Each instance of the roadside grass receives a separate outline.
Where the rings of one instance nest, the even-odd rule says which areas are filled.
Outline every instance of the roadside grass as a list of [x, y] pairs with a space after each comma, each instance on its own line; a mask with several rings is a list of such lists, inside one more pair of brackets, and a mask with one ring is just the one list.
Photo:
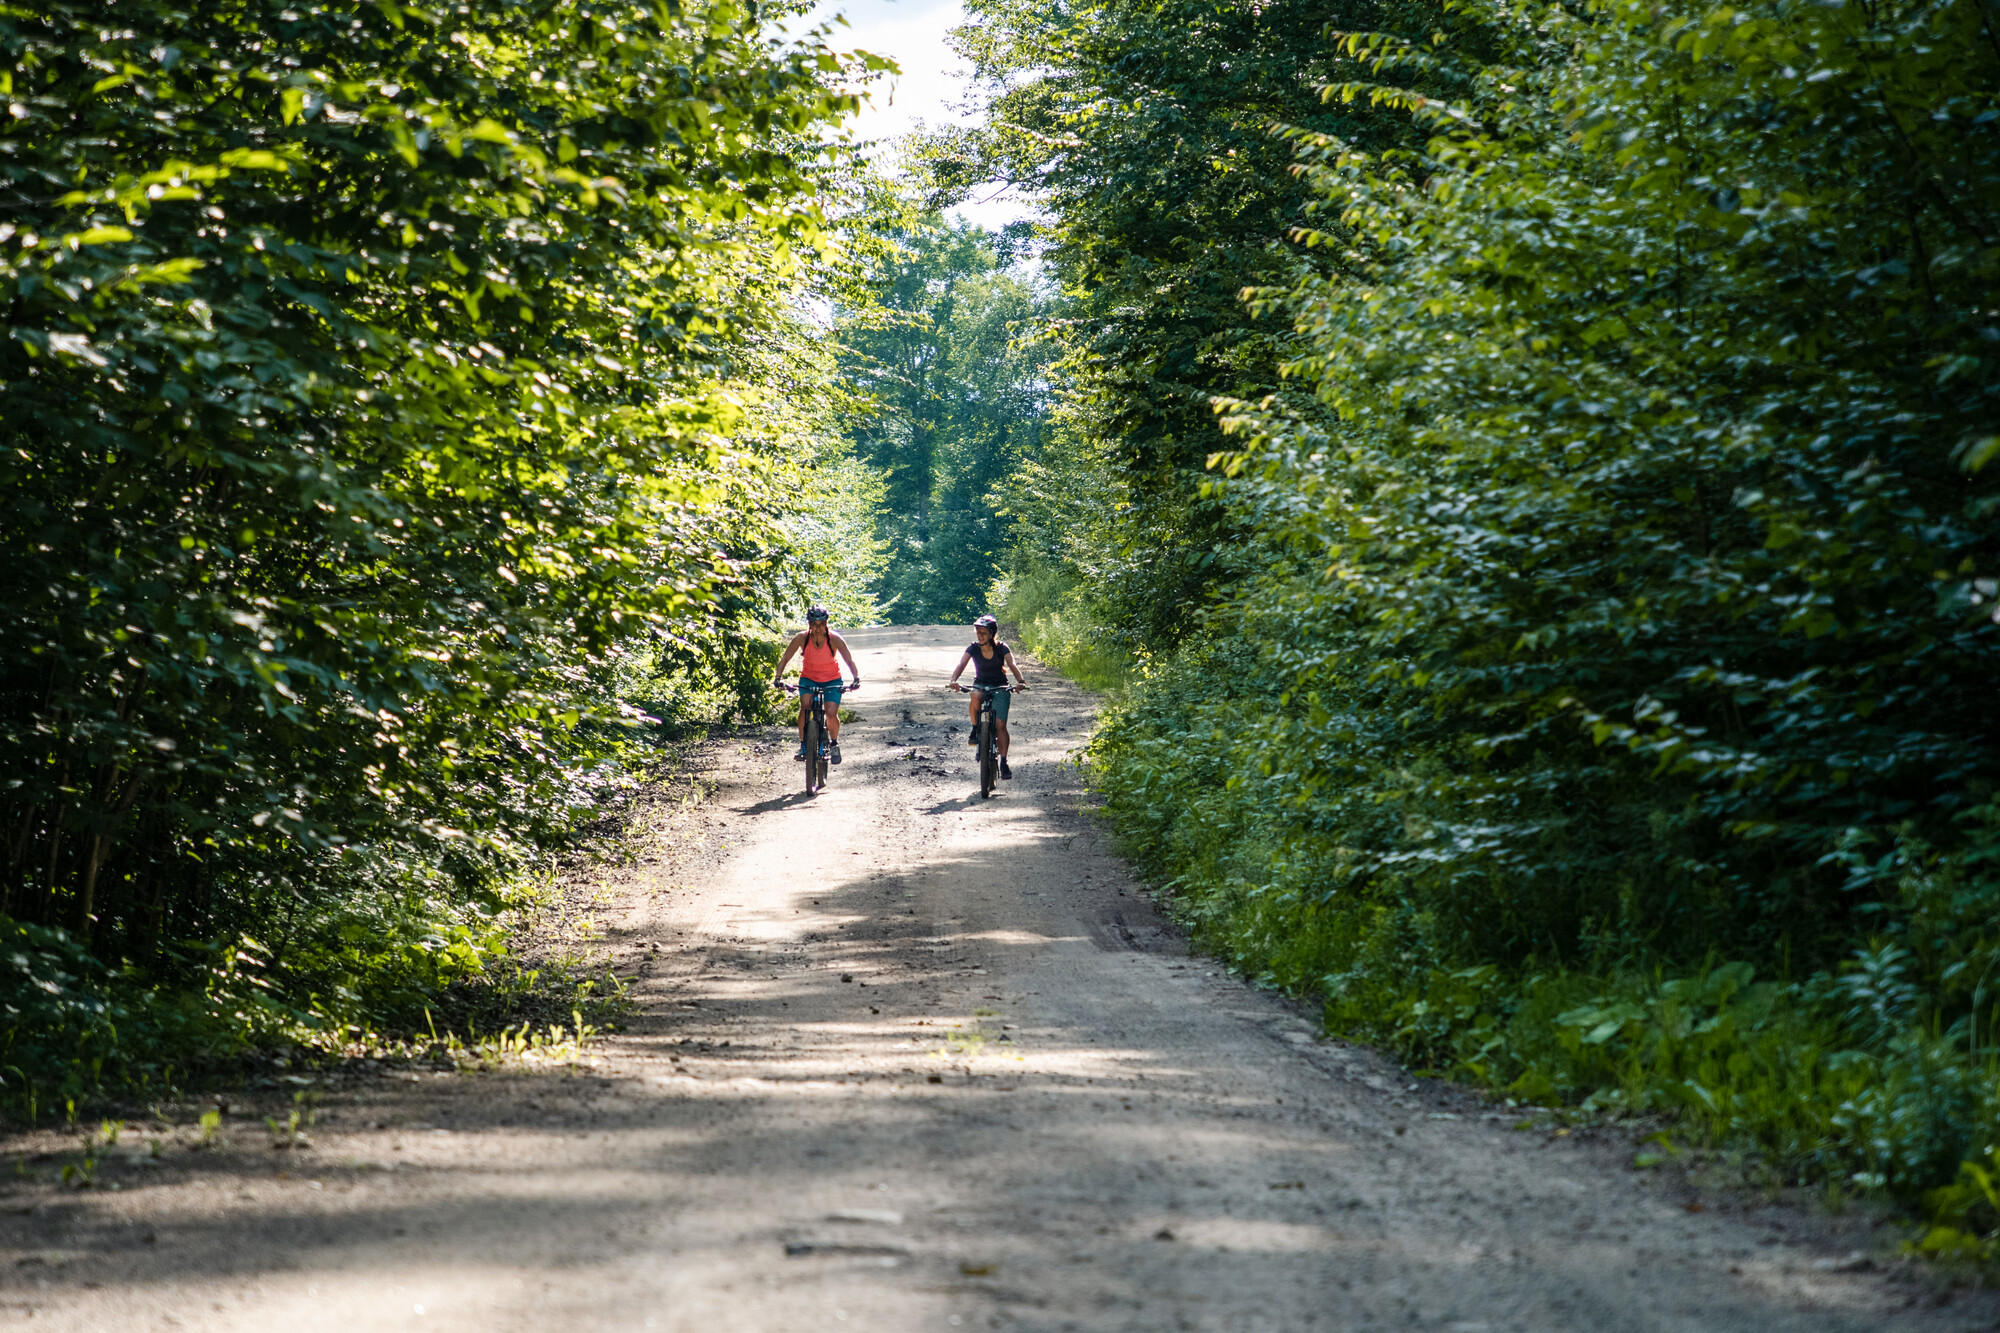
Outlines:
[[[363, 959], [373, 970], [348, 972], [346, 997], [328, 1004], [319, 992], [288, 993], [288, 977], [237, 960], [198, 991], [154, 988], [140, 978], [81, 965], [67, 937], [14, 924], [11, 954], [24, 985], [10, 986], [8, 1023], [0, 1033], [6, 1114], [28, 1126], [191, 1096], [199, 1091], [308, 1078], [342, 1064], [457, 1066], [572, 1059], [590, 1040], [617, 1026], [629, 1008], [625, 982], [611, 968], [578, 952], [525, 965], [503, 923], [476, 948], [464, 946], [446, 974], [433, 958]], [[365, 991], [389, 1000], [376, 1009], [355, 997]], [[532, 904], [517, 909], [525, 930], [535, 910]]]
[[1198, 944], [1258, 984], [1321, 1001], [1327, 1032], [1382, 1047], [1417, 1072], [1471, 1083], [1510, 1105], [1555, 1107], [1571, 1118], [1668, 1127], [1657, 1141], [1729, 1163], [1746, 1187], [1812, 1187], [1879, 1200], [1929, 1220], [1908, 1249], [1949, 1263], [1991, 1269], [2000, 1256], [2000, 1066], [1990, 1031], [1983, 1046], [1971, 1044], [1967, 1020], [1942, 1017], [1910, 951], [1887, 941], [1864, 942], [1840, 968], [1787, 979], [1715, 953], [1693, 967], [1639, 952], [1601, 969], [1529, 957], [1508, 967], [1470, 957], [1417, 895], [1316, 892], [1310, 866], [1287, 862], [1285, 845], [1259, 832], [1254, 819], [1153, 770], [1144, 784], [1106, 755], [1127, 756], [1115, 719], [1109, 739], [1100, 734], [1095, 777], [1124, 846]]
[[1134, 679], [1136, 661], [1116, 635], [1094, 615], [1079, 581], [1055, 569], [1036, 567], [997, 581], [988, 600], [996, 607], [1006, 633], [1045, 664], [1086, 689], [1105, 694], [1122, 693]]

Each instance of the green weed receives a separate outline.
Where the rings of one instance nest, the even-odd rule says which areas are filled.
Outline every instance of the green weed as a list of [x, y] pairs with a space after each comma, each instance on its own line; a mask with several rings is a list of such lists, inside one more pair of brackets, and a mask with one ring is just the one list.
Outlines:
[[1921, 1237], [1908, 1245], [1909, 1250], [1936, 1258], [1963, 1261], [1985, 1266], [2000, 1260], [2000, 1147], [1987, 1149], [1984, 1161], [1962, 1161], [1956, 1181], [1926, 1192], [1922, 1199], [1930, 1224]]
[[77, 1162], [65, 1164], [60, 1171], [60, 1180], [63, 1186], [75, 1189], [87, 1188], [93, 1185], [96, 1179], [97, 1156], [94, 1148], [87, 1146]]
[[198, 1133], [194, 1148], [209, 1148], [215, 1145], [222, 1118], [222, 1112], [218, 1109], [211, 1109], [202, 1113], [198, 1121]]
[[292, 1106], [283, 1121], [267, 1116], [265, 1121], [273, 1137], [273, 1149], [280, 1150], [307, 1148], [311, 1146], [308, 1132], [316, 1119], [317, 1093], [305, 1089], [293, 1094]]

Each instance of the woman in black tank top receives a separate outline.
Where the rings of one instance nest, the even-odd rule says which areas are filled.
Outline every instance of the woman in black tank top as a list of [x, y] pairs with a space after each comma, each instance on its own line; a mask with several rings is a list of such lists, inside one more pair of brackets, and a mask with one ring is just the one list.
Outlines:
[[974, 683], [982, 685], [1001, 685], [1006, 683], [1006, 673], [1004, 665], [1010, 655], [1010, 650], [1004, 642], [992, 641], [985, 644], [975, 641], [965, 651], [974, 668]]
[[[997, 621], [988, 614], [974, 623], [975, 641], [965, 649], [948, 685], [954, 690], [963, 689], [958, 682], [967, 665], [974, 665], [974, 690], [969, 692], [969, 717], [976, 725], [981, 701], [978, 686], [1004, 686], [1009, 670], [1013, 674], [1017, 689], [1027, 689], [1014, 657], [1007, 645], [997, 640]], [[1007, 719], [1012, 696], [1002, 689], [991, 694], [997, 725], [996, 740], [1000, 758], [1000, 777], [1011, 780], [1012, 774], [1007, 759], [1010, 735]], [[968, 743], [976, 743], [976, 736], [969, 736]]]

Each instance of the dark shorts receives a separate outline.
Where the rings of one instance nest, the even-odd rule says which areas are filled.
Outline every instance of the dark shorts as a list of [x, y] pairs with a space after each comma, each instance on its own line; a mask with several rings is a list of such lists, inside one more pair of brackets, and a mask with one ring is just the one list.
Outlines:
[[[1009, 715], [1009, 711], [1012, 695], [1007, 690], [998, 688], [991, 688], [990, 692], [995, 716], [1001, 720], [1006, 720]], [[989, 689], [975, 684], [971, 688], [975, 690]]]
[[838, 677], [830, 681], [815, 681], [801, 676], [799, 684], [802, 694], [805, 690], [815, 688], [821, 690], [826, 703], [830, 705], [838, 705], [843, 695], [843, 681]]

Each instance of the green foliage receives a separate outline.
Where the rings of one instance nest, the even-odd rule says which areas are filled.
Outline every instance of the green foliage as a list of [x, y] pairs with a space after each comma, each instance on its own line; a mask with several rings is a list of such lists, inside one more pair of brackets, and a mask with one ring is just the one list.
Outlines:
[[989, 595], [989, 603], [1019, 643], [1041, 661], [1089, 689], [1106, 692], [1123, 688], [1130, 679], [1132, 661], [1089, 604], [1087, 586], [1060, 567], [1037, 563], [997, 580]]
[[129, 974], [113, 972], [87, 952], [70, 933], [0, 917], [0, 1106], [33, 1120], [117, 1088], [139, 1096], [167, 1093], [193, 1067], [219, 1060], [258, 1035], [277, 1030], [289, 1016], [272, 1002], [259, 978], [261, 961], [252, 942], [206, 951], [198, 960], [201, 986], [164, 994]]
[[1123, 475], [1076, 408], [1075, 395], [1066, 393], [1053, 404], [1044, 447], [995, 484], [995, 506], [1010, 527], [1006, 569], [988, 591], [988, 602], [1023, 645], [1044, 661], [1089, 688], [1108, 691], [1124, 685], [1135, 657], [1146, 652], [1139, 635], [1121, 617], [1121, 602], [1105, 593], [1104, 552], [1117, 539], [1111, 519], [1127, 506]]
[[[1993, 455], [2000, 236], [2000, 61], [1977, 6], [1955, 0], [1865, 8], [1772, 1], [1745, 9], [1625, 5], [1475, 12], [1420, 45], [1337, 21], [1326, 51], [1365, 67], [1322, 83], [1358, 123], [1281, 118], [1317, 204], [1298, 265], [1251, 296], [1253, 308], [1291, 321], [1280, 385], [1214, 399], [1234, 440], [1205, 489], [1234, 534], [1214, 598], [1105, 719], [1094, 754], [1111, 816], [1201, 937], [1271, 982], [1327, 997], [1329, 1023], [1528, 1101], [1675, 1114], [1696, 1136], [1758, 1145], [1773, 1168], [1910, 1191], [1946, 1183], [2000, 1131], [1994, 1040], [1997, 737], [1982, 683], [2000, 679]], [[1125, 605], [1110, 535], [1066, 559], [1085, 605]], [[1113, 465], [1138, 486], [1132, 454], [1087, 444], [1076, 469]], [[1085, 157], [1116, 130], [1071, 117]], [[1389, 114], [1427, 137], [1403, 139], [1367, 118]]]
[[[1280, 281], [1304, 261], [1286, 238], [1307, 219], [1314, 192], [1293, 170], [1290, 148], [1265, 129], [1271, 120], [1320, 128], [1375, 146], [1419, 141], [1400, 118], [1321, 101], [1319, 85], [1360, 75], [1364, 65], [1321, 35], [1329, 27], [1396, 28], [1416, 40], [1464, 26], [1441, 6], [1352, 0], [1287, 0], [1249, 5], [1109, 0], [1054, 6], [1023, 0], [972, 0], [954, 41], [991, 97], [984, 126], [935, 134], [919, 147], [919, 172], [938, 203], [1003, 180], [1041, 204], [1050, 220], [1038, 229], [1045, 264], [1062, 292], [1048, 335], [1059, 353], [1057, 430], [1070, 436], [1061, 451], [1102, 465], [1111, 484], [1092, 493], [1074, 535], [1091, 534], [1089, 558], [1071, 572], [1085, 575], [1113, 630], [1161, 648], [1186, 633], [1208, 592], [1234, 578], [1240, 527], [1199, 489], [1205, 458], [1225, 445], [1210, 405], [1216, 395], [1252, 396], [1276, 386], [1283, 354], [1282, 323], [1257, 320], [1240, 299], [1242, 288]], [[1064, 558], [1051, 523], [1038, 523], [1025, 555], [1046, 563]]]
[[1984, 1268], [2000, 1257], [2000, 1156], [2000, 1148], [1987, 1148], [1983, 1162], [1969, 1160], [1961, 1163], [1956, 1181], [1926, 1192], [1923, 1201], [1932, 1223], [1913, 1247], [1916, 1251], [1939, 1259], [1968, 1261]]
[[855, 102], [833, 85], [876, 60], [765, 41], [752, 8], [495, 1], [457, 6], [98, 3], [0, 7], [0, 298], [9, 312], [0, 361], [0, 827], [6, 828], [0, 916], [26, 963], [9, 975], [6, 1042], [16, 1077], [91, 1093], [144, 1081], [148, 1049], [191, 1060], [299, 1024], [404, 1021], [412, 1004], [486, 974], [500, 957], [497, 920], [541, 861], [619, 781], [620, 745], [664, 694], [707, 717], [766, 706], [754, 677], [785, 578], [816, 579], [826, 544], [785, 525], [809, 505], [845, 524], [870, 503], [829, 415], [786, 406], [817, 367], [793, 309], [825, 261], [824, 197], [844, 188], [846, 153], [829, 132]]
[[1009, 534], [992, 492], [1037, 450], [1044, 412], [1043, 355], [1023, 337], [1042, 304], [1029, 282], [1007, 269], [995, 238], [981, 228], [930, 219], [889, 231], [890, 246], [874, 260], [853, 299], [836, 310], [846, 381], [874, 410], [853, 429], [857, 450], [881, 476], [878, 526], [884, 553], [877, 563], [881, 604], [899, 623], [964, 622], [979, 614]]
[[[1261, 600], [1298, 621], [1273, 663], [1299, 694], [1354, 698], [1362, 673], [1321, 663], [1352, 627], [1371, 655], [1365, 671], [1414, 705], [1437, 699], [1474, 766], [1447, 800], [1493, 827], [1492, 856], [1550, 834], [1558, 821], [1535, 810], [1556, 770], [1644, 775], [1653, 808], [1690, 807], [1681, 870], [1689, 889], [1742, 901], [1761, 947], [1784, 935], [1811, 953], [1845, 940], [1852, 926], [1809, 869], [1847, 828], [1916, 818], [1935, 828], [1992, 783], [1990, 727], [1965, 707], [1961, 683], [1994, 675], [1995, 629], [1977, 579], [1994, 564], [1989, 495], [1959, 465], [1991, 414], [1982, 329], [1994, 279], [1959, 211], [1993, 189], [1985, 131], [1920, 131], [1913, 146], [1948, 188], [1908, 178], [1906, 137], [1858, 61], [1882, 42], [1903, 42], [1897, 85], [1947, 122], [1969, 93], [1942, 71], [1943, 53], [1844, 12], [1782, 9], [1770, 28], [1740, 24], [1711, 52], [1703, 19], [1612, 13], [1584, 36], [1591, 71], [1493, 68], [1478, 110], [1498, 123], [1490, 135], [1435, 113], [1441, 133], [1420, 163], [1374, 160], [1318, 134], [1301, 139], [1318, 186], [1341, 209], [1339, 228], [1307, 236], [1347, 250], [1355, 275], [1305, 281], [1287, 300], [1307, 345], [1290, 369], [1313, 387], [1321, 410], [1247, 409], [1233, 419], [1256, 455], [1233, 460], [1245, 505], [1284, 504], [1284, 556]], [[1902, 200], [1876, 228], [1858, 227], [1847, 202], [1863, 194]], [[1729, 108], [1696, 133], [1675, 119], [1695, 104]], [[1848, 71], [1838, 77], [1777, 76], [1794, 61]], [[1825, 324], [1835, 294], [1843, 306], [1838, 337]], [[1593, 128], [1565, 139], [1563, 120]]]
[[[878, 531], [887, 491], [880, 472], [846, 451], [844, 440], [827, 449], [827, 461], [813, 469], [799, 502], [799, 510], [784, 521], [788, 549], [798, 557], [785, 571], [811, 572], [809, 584], [798, 589], [793, 601], [798, 610], [816, 604], [827, 608], [835, 625], [877, 624], [884, 614], [876, 590], [884, 585], [889, 570], [889, 547]], [[795, 611], [783, 620], [788, 625], [799, 616]]]

